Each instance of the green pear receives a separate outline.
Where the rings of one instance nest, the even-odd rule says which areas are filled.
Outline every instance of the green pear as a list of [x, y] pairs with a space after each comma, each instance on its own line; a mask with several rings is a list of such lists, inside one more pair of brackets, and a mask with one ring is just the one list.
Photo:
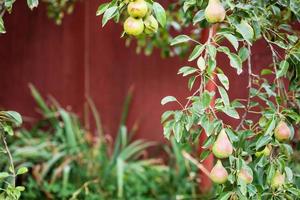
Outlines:
[[271, 152], [272, 148], [272, 146], [271, 145], [267, 145], [263, 150], [255, 153], [255, 156], [258, 157], [265, 156], [269, 156]]
[[287, 124], [283, 121], [280, 121], [275, 129], [275, 134], [274, 134], [276, 139], [281, 142], [284, 141], [286, 141], [290, 139], [291, 135], [291, 131]]
[[274, 189], [280, 188], [285, 182], [285, 175], [280, 173], [278, 170], [277, 170], [273, 177], [271, 181], [271, 187]]
[[212, 169], [210, 173], [210, 178], [213, 182], [218, 184], [222, 184], [226, 182], [228, 177], [228, 173], [224, 167], [223, 166], [221, 161], [219, 160], [218, 160], [214, 167]]
[[157, 32], [158, 28], [158, 23], [156, 19], [155, 19], [153, 15], [151, 15], [147, 16], [144, 20], [145, 30], [143, 31], [147, 34], [152, 34]]
[[214, 144], [213, 143], [212, 151], [214, 155], [218, 158], [226, 158], [233, 154], [233, 147], [225, 131], [225, 129], [222, 129], [217, 138]]
[[247, 184], [248, 184], [252, 183], [253, 179], [253, 177], [252, 172], [251, 172], [245, 168], [242, 168], [238, 174], [239, 181], [240, 180], [241, 180], [245, 182]]
[[132, 17], [128, 17], [125, 21], [124, 24], [124, 31], [129, 35], [137, 36], [141, 34], [144, 30], [144, 24], [142, 19], [136, 19]]
[[137, 18], [141, 18], [145, 17], [148, 11], [148, 7], [147, 3], [143, 0], [135, 0], [137, 1], [130, 2], [128, 5], [127, 10], [130, 16], [133, 17]]
[[205, 17], [208, 22], [212, 23], [216, 23], [224, 21], [226, 13], [226, 12], [223, 6], [220, 2], [219, 0], [209, 0], [208, 6], [206, 7], [205, 12]]

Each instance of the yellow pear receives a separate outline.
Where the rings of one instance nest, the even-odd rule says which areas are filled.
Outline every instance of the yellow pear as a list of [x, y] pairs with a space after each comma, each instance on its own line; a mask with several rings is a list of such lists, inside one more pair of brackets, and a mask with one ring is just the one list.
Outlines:
[[228, 158], [231, 154], [232, 156], [233, 151], [233, 147], [225, 131], [225, 129], [222, 129], [217, 138], [214, 144], [213, 143], [212, 151], [214, 155], [218, 158]]
[[212, 23], [216, 23], [224, 21], [226, 14], [226, 12], [223, 6], [219, 0], [209, 0], [208, 6], [206, 7], [205, 12], [205, 17], [208, 22]]
[[226, 182], [228, 177], [228, 173], [224, 167], [223, 166], [221, 161], [219, 159], [216, 164], [212, 169], [210, 173], [210, 178], [213, 182], [218, 184], [222, 184]]

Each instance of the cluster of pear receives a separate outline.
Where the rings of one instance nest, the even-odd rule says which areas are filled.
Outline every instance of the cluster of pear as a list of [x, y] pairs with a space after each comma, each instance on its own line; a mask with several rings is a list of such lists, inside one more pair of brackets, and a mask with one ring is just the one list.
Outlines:
[[152, 13], [152, 9], [147, 3], [145, 0], [134, 0], [129, 3], [127, 7], [127, 11], [130, 16], [126, 19], [124, 23], [124, 27], [123, 27], [126, 34], [130, 35], [137, 36], [143, 33], [150, 34], [156, 33], [158, 28], [158, 23], [154, 16], [150, 13]]
[[[220, 159], [228, 158], [233, 152], [233, 147], [226, 133], [225, 129], [222, 129], [212, 147], [212, 151], [215, 157], [219, 159], [215, 165], [212, 169], [210, 173], [210, 177], [212, 181], [218, 184], [222, 184], [226, 182], [228, 178], [228, 173], [222, 163]], [[286, 122], [280, 121], [277, 125], [274, 132], [274, 137], [280, 142], [282, 142], [290, 140], [292, 136], [292, 133]], [[238, 179], [243, 182], [247, 184], [252, 183], [253, 179], [253, 175], [251, 170], [248, 169], [251, 169], [247, 166], [239, 170], [237, 174]], [[278, 169], [271, 180], [271, 188], [275, 189], [281, 187], [285, 182], [285, 176]], [[264, 156], [270, 156], [272, 147], [269, 143], [263, 150], [255, 153], [255, 156], [259, 157]]]
[[[212, 151], [215, 157], [219, 159], [221, 159], [228, 158], [233, 152], [233, 147], [226, 133], [225, 129], [222, 129], [220, 133], [218, 134], [217, 138], [212, 147]], [[216, 164], [215, 165], [212, 169], [210, 173], [210, 179], [214, 182], [218, 184], [222, 184], [226, 182], [228, 178], [228, 173], [224, 166], [222, 164], [221, 160], [217, 160]], [[240, 174], [243, 179], [249, 179], [249, 176], [252, 180], [252, 178], [248, 172], [247, 174], [247, 170], [241, 170]]]

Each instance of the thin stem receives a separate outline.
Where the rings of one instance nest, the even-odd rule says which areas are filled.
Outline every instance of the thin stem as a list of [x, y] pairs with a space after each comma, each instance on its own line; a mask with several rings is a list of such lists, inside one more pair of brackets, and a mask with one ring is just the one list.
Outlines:
[[10, 166], [13, 177], [12, 184], [14, 188], [15, 186], [15, 179], [16, 175], [14, 165], [13, 159], [9, 149], [7, 143], [5, 139], [5, 137], [2, 133], [1, 135], [2, 139], [6, 152], [8, 155], [9, 160], [10, 164]]
[[248, 63], [248, 93], [247, 103], [245, 111], [238, 126], [237, 125], [236, 131], [238, 131], [240, 129], [244, 122], [246, 118], [250, 108], [251, 97], [250, 93], [252, 86], [252, 70], [251, 53], [251, 47], [249, 43], [247, 43], [247, 47], [249, 52]]
[[[267, 43], [271, 50], [272, 54], [273, 67], [275, 72], [275, 78], [274, 80], [277, 86], [277, 93], [279, 97], [283, 97], [281, 95], [280, 89], [281, 87], [280, 85], [280, 81], [278, 77], [277, 76], [278, 73], [277, 68], [276, 59], [277, 57], [276, 52], [273, 46], [266, 37], [265, 35], [264, 37], [267, 42]], [[275, 98], [275, 100], [277, 107], [277, 111], [279, 114], [280, 108], [280, 106], [277, 100]]]
[[190, 96], [185, 106], [184, 105], [184, 110], [186, 110], [191, 100], [194, 96], [196, 96], [197, 93], [200, 92], [200, 89], [196, 90], [192, 95], [193, 96]]
[[199, 168], [206, 176], [210, 177], [210, 172], [200, 163], [188, 153], [187, 152], [183, 150], [182, 153], [184, 157]]

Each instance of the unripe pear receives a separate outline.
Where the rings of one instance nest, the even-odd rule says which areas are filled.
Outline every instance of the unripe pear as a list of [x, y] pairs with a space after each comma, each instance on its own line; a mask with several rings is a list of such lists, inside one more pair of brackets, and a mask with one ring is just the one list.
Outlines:
[[127, 10], [130, 16], [133, 17], [144, 18], [148, 11], [148, 6], [146, 2], [143, 0], [137, 0], [135, 1], [134, 1], [128, 4]]
[[290, 139], [291, 135], [291, 131], [287, 124], [283, 121], [280, 121], [276, 128], [275, 129], [275, 134], [274, 134], [276, 139], [281, 142], [284, 141], [286, 141]]
[[255, 153], [255, 156], [259, 157], [264, 156], [269, 156], [271, 152], [272, 148], [272, 146], [271, 145], [267, 145], [263, 150]]
[[247, 170], [248, 169], [242, 168], [239, 173], [238, 176], [239, 179], [243, 181], [247, 184], [248, 184], [252, 183], [253, 179], [253, 178], [252, 174]]
[[212, 169], [210, 173], [210, 178], [213, 182], [218, 184], [222, 184], [226, 182], [228, 177], [228, 173], [224, 167], [223, 166], [221, 161], [219, 159], [216, 164]]
[[223, 6], [220, 2], [219, 0], [209, 0], [208, 6], [206, 7], [205, 12], [205, 17], [207, 21], [211, 23], [215, 23], [222, 22], [225, 18], [226, 12]]
[[132, 17], [129, 17], [125, 20], [124, 25], [124, 30], [127, 34], [131, 35], [136, 36], [140, 35], [143, 31], [144, 29], [144, 24], [142, 19], [136, 19]]
[[217, 138], [214, 144], [213, 143], [212, 151], [214, 155], [218, 158], [226, 158], [233, 154], [233, 147], [225, 131], [225, 129], [222, 129]]
[[145, 28], [144, 32], [147, 34], [152, 34], [157, 32], [158, 28], [158, 23], [156, 19], [155, 19], [153, 15], [151, 15], [147, 16], [144, 20]]
[[280, 173], [278, 170], [277, 170], [274, 175], [271, 181], [271, 186], [273, 189], [280, 188], [285, 182], [285, 175]]

